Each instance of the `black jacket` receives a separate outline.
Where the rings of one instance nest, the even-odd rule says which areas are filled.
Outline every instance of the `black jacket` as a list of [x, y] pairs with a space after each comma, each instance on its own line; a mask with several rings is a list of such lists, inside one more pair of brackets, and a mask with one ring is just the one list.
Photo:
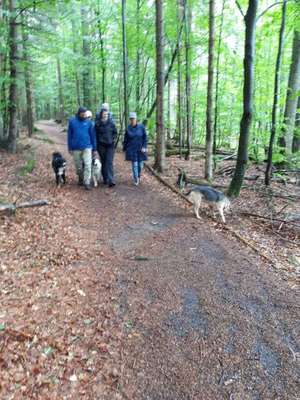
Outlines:
[[116, 127], [114, 123], [110, 118], [106, 121], [102, 121], [98, 119], [95, 124], [96, 137], [97, 143], [97, 147], [102, 146], [113, 146], [116, 140], [117, 136], [117, 131]]

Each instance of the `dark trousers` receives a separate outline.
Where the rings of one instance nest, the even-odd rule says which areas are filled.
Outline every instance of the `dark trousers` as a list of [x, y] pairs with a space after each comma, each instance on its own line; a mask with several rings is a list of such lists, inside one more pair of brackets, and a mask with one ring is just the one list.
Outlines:
[[114, 146], [109, 146], [107, 147], [101, 146], [98, 147], [98, 151], [101, 161], [101, 171], [103, 179], [103, 182], [107, 184], [114, 183], [114, 176], [113, 165], [114, 153], [115, 151]]

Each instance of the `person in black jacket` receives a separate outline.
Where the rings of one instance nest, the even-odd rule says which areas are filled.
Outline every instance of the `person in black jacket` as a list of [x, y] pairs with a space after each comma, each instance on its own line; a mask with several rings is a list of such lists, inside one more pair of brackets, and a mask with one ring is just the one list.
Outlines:
[[115, 186], [113, 166], [114, 151], [115, 147], [115, 143], [117, 136], [117, 130], [113, 120], [109, 118], [108, 110], [102, 109], [95, 123], [95, 128], [97, 144], [97, 150], [99, 154], [101, 161], [101, 171], [103, 179], [104, 184], [108, 184], [110, 188], [111, 187]]

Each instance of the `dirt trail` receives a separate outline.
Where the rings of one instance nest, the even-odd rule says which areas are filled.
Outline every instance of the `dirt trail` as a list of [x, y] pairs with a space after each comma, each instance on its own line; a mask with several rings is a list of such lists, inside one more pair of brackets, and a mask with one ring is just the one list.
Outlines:
[[[49, 378], [39, 391], [23, 392], [25, 397], [9, 397], [13, 392], [12, 386], [6, 386], [3, 399], [14, 398], [170, 400], [213, 400], [224, 399], [237, 400], [300, 399], [300, 345], [299, 292], [292, 291], [274, 270], [240, 243], [204, 218], [199, 222], [193, 216], [192, 211], [151, 176], [145, 173], [141, 186], [135, 188], [131, 182], [129, 165], [124, 163], [122, 154], [118, 154], [115, 161], [117, 186], [113, 189], [103, 187], [87, 192], [76, 186], [70, 160], [68, 168], [69, 184], [53, 197], [53, 215], [65, 216], [64, 239], [79, 244], [82, 250], [76, 259], [63, 267], [59, 264], [45, 273], [50, 275], [47, 285], [49, 296], [55, 296], [55, 302], [69, 311], [69, 319], [59, 308], [51, 322], [56, 341], [63, 338], [65, 355], [54, 356], [52, 361], [47, 359], [48, 369], [40, 374], [55, 376], [57, 381]], [[64, 133], [52, 122], [42, 122], [38, 125], [57, 145], [40, 144], [46, 156], [57, 148], [66, 154]], [[46, 175], [35, 176], [34, 184], [41, 192], [53, 189], [53, 175], [49, 170]], [[35, 321], [42, 336], [50, 329], [47, 321]], [[76, 282], [78, 299], [67, 300]], [[87, 367], [90, 359], [96, 359], [91, 370]], [[59, 364], [64, 370], [63, 376], [59, 376]], [[43, 299], [49, 309], [54, 305]], [[59, 210], [59, 201], [63, 202], [64, 208]], [[76, 315], [71, 314], [76, 304]], [[76, 332], [80, 327], [85, 334]], [[45, 211], [39, 210], [42, 219]], [[75, 212], [76, 220], [70, 221]], [[80, 290], [88, 296], [80, 296]], [[44, 163], [41, 157], [37, 164]]]

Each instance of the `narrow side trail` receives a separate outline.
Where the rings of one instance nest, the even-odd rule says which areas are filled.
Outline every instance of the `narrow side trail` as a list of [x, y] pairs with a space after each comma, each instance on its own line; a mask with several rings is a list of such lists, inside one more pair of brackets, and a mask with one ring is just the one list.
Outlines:
[[3, 165], [7, 192], [19, 192], [20, 198], [47, 198], [52, 202], [49, 207], [18, 212], [15, 217], [1, 220], [0, 362], [0, 399], [47, 399], [214, 400], [220, 399], [243, 400], [300, 400], [300, 311], [299, 292], [292, 291], [275, 271], [250, 250], [222, 231], [222, 227], [204, 218], [197, 222], [190, 208], [146, 173], [139, 188], [131, 184], [130, 165], [124, 162], [122, 154], [116, 154], [115, 166], [117, 186], [112, 189], [102, 186], [88, 192], [77, 186], [72, 161], [68, 155], [68, 184], [60, 190], [55, 190], [53, 173], [49, 167], [52, 151], [58, 150], [66, 154], [66, 135], [54, 122], [42, 121], [37, 125], [55, 144], [33, 140], [38, 164], [32, 175], [15, 179], [15, 164]]

